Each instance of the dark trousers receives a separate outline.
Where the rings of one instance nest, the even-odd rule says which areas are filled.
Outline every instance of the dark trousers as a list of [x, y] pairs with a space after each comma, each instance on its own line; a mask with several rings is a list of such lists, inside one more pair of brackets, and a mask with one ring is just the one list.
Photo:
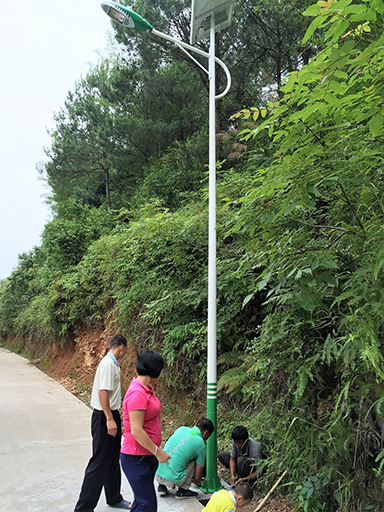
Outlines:
[[120, 492], [121, 484], [121, 472], [119, 460], [121, 441], [121, 421], [118, 409], [112, 412], [113, 416], [117, 426], [117, 433], [115, 437], [108, 435], [105, 415], [103, 411], [95, 410], [93, 411], [91, 424], [93, 443], [93, 454], [86, 469], [82, 486], [79, 498], [75, 508], [75, 512], [93, 512], [99, 500], [103, 486], [104, 488], [107, 504], [114, 505], [121, 502], [123, 498]]
[[128, 480], [134, 494], [134, 500], [131, 508], [131, 512], [157, 512], [157, 499], [154, 484], [154, 479], [156, 471], [158, 467], [158, 461], [156, 457], [152, 455], [141, 456], [129, 455], [121, 453], [121, 466]]
[[[241, 478], [247, 477], [256, 470], [255, 459], [251, 458], [248, 458], [241, 456], [236, 459], [236, 474]], [[219, 452], [218, 457], [219, 461], [227, 468], [229, 469], [230, 452]]]

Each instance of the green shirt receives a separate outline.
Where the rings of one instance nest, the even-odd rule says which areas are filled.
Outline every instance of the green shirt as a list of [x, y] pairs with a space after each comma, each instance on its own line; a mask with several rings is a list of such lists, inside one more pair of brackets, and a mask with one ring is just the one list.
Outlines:
[[191, 428], [184, 426], [178, 428], [165, 444], [164, 449], [170, 456], [169, 464], [159, 464], [157, 474], [163, 478], [171, 482], [179, 482], [183, 480], [186, 474], [186, 469], [189, 462], [195, 460], [197, 465], [204, 466], [206, 455], [206, 446], [199, 428], [197, 427]]

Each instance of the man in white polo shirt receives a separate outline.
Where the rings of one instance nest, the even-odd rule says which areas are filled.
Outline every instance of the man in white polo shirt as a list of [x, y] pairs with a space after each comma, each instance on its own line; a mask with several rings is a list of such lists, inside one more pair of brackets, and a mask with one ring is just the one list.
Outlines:
[[124, 500], [120, 492], [121, 482], [121, 471], [119, 462], [121, 442], [121, 422], [119, 410], [121, 406], [121, 391], [119, 359], [123, 357], [126, 351], [127, 341], [123, 335], [115, 335], [111, 338], [109, 352], [100, 362], [94, 378], [90, 405], [93, 407], [92, 422], [93, 453], [86, 469], [80, 495], [75, 508], [75, 512], [93, 512], [99, 500], [103, 486], [104, 488], [107, 504], [113, 508], [129, 509], [131, 504]]

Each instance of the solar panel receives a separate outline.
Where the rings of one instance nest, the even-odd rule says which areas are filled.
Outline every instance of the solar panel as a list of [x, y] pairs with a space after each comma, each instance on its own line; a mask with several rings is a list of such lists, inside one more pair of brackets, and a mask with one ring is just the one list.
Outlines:
[[192, 8], [191, 25], [190, 42], [193, 44], [209, 36], [211, 23], [211, 17], [214, 16], [215, 24], [215, 32], [224, 29], [230, 25], [232, 16], [234, 0], [192, 0]]

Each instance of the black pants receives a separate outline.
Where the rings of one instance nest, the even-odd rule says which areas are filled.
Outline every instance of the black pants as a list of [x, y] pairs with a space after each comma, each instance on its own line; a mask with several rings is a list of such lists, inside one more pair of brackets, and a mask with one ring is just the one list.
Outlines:
[[[248, 458], [241, 456], [236, 459], [236, 468], [235, 473], [241, 478], [247, 477], [251, 474], [256, 470], [255, 459], [251, 458]], [[227, 468], [229, 469], [230, 452], [219, 452], [218, 457], [219, 461]]]
[[103, 486], [105, 492], [106, 500], [108, 505], [115, 505], [121, 502], [123, 498], [120, 492], [121, 484], [121, 472], [119, 459], [120, 455], [121, 439], [121, 422], [118, 410], [112, 411], [113, 416], [117, 426], [117, 433], [115, 437], [108, 435], [105, 415], [103, 411], [99, 411], [95, 409], [92, 415], [92, 422], [93, 454], [86, 469], [82, 486], [79, 498], [75, 508], [75, 512], [93, 512], [99, 500]]

